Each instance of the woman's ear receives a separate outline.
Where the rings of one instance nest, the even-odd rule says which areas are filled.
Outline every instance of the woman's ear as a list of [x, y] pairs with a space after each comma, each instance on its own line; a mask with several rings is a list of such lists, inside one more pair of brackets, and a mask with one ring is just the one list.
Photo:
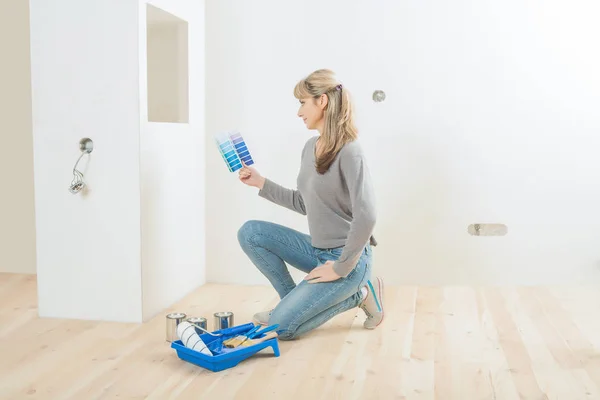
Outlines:
[[326, 108], [326, 107], [328, 103], [328, 97], [326, 94], [322, 94], [319, 99], [319, 104], [318, 104], [322, 111], [323, 110]]

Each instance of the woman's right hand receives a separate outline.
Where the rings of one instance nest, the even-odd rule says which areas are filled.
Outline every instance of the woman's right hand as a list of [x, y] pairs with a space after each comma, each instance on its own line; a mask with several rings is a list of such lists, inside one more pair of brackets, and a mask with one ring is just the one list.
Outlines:
[[265, 180], [255, 168], [248, 166], [243, 162], [243, 168], [239, 170], [239, 178], [244, 184], [262, 189], [264, 185]]

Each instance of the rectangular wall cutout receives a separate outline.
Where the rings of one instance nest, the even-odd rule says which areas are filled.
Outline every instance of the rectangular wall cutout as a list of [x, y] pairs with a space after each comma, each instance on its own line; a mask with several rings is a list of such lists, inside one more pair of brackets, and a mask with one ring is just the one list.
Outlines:
[[148, 121], [153, 122], [188, 123], [189, 119], [188, 48], [188, 22], [151, 5], [147, 5], [147, 69]]
[[503, 224], [491, 223], [480, 223], [476, 224], [472, 224], [468, 226], [468, 233], [473, 236], [505, 236], [507, 233], [507, 226]]

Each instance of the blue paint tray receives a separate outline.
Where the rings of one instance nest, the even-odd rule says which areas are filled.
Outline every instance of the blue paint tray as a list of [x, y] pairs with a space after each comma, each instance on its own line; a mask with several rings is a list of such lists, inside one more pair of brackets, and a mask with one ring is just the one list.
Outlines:
[[[214, 372], [220, 371], [234, 367], [244, 360], [254, 355], [265, 348], [272, 347], [275, 357], [279, 357], [280, 353], [277, 338], [273, 338], [251, 346], [246, 346], [230, 349], [223, 346], [222, 341], [247, 332], [256, 325], [249, 323], [213, 332], [215, 334], [224, 334], [220, 337], [216, 337], [206, 333], [202, 334], [197, 328], [195, 328], [200, 337], [214, 355], [210, 356], [195, 350], [190, 349], [184, 346], [181, 340], [172, 342], [171, 348], [175, 349], [179, 358], [183, 360]], [[256, 338], [263, 337], [261, 335]]]

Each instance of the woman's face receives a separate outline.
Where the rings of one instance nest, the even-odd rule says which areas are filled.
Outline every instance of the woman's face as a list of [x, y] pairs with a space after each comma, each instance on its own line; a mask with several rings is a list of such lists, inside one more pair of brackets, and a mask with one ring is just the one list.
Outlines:
[[312, 98], [308, 98], [300, 99], [301, 106], [298, 111], [298, 116], [302, 118], [307, 128], [310, 130], [318, 129], [323, 126], [324, 114], [324, 110], [327, 103], [327, 97], [328, 96], [324, 95], [317, 99]]

